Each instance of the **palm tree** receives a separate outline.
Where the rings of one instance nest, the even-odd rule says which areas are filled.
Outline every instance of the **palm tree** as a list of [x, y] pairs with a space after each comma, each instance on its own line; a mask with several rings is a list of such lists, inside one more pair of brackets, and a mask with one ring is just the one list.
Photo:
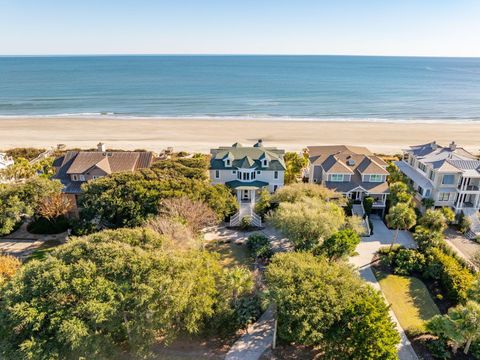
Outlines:
[[480, 304], [473, 301], [469, 301], [464, 305], [459, 305], [456, 307], [449, 310], [447, 315], [438, 315], [432, 318], [427, 325], [428, 329], [435, 335], [444, 337], [451, 340], [454, 354], [460, 346], [464, 345], [464, 353], [468, 354], [472, 342], [476, 341], [480, 339]]
[[398, 238], [399, 230], [406, 230], [412, 227], [416, 224], [416, 215], [414, 211], [408, 204], [404, 203], [398, 203], [398, 204], [390, 208], [389, 212], [386, 218], [388, 225], [395, 230], [391, 245], [389, 250], [392, 250], [394, 244]]

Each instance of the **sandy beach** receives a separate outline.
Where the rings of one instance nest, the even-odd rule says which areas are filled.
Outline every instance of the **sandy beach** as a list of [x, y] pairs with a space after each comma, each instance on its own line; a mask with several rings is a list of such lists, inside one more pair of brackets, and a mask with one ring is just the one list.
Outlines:
[[309, 145], [345, 144], [366, 146], [375, 152], [396, 154], [405, 146], [423, 143], [435, 140], [441, 144], [447, 144], [453, 140], [467, 149], [476, 153], [480, 152], [480, 122], [459, 124], [437, 123], [424, 123], [350, 122], [300, 121], [216, 120], [168, 119], [74, 118], [0, 118], [0, 149], [16, 147], [49, 147], [64, 143], [68, 147], [91, 148], [100, 141], [104, 142], [111, 148], [161, 150], [167, 147], [172, 147], [177, 150], [208, 152], [211, 147], [239, 142], [249, 144], [260, 138], [268, 145], [298, 151]]

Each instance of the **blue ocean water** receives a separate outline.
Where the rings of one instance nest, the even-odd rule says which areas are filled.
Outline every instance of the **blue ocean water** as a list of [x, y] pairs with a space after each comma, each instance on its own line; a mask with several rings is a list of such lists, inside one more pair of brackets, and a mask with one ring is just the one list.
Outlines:
[[0, 116], [43, 115], [92, 115], [139, 117], [217, 117], [314, 119], [417, 121], [434, 120], [457, 121], [480, 121], [480, 58], [363, 57], [347, 56], [80, 56], [62, 57], [0, 57]]

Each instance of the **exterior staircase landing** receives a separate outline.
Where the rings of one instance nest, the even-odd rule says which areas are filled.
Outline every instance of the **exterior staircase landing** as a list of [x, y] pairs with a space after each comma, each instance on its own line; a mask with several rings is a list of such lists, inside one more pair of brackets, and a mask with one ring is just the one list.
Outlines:
[[231, 217], [230, 222], [230, 227], [238, 226], [241, 224], [242, 220], [246, 217], [250, 218], [251, 225], [257, 227], [262, 227], [262, 221], [260, 217], [254, 211], [253, 207], [254, 205], [250, 202], [241, 202], [239, 211]]

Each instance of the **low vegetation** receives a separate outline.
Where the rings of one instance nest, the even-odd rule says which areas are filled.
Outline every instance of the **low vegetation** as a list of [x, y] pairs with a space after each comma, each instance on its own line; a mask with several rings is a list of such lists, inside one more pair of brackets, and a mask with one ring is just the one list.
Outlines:
[[399, 336], [388, 314], [388, 309], [380, 295], [360, 280], [345, 263], [330, 263], [324, 258], [301, 252], [276, 254], [267, 268], [266, 278], [270, 296], [277, 306], [278, 322], [278, 338], [283, 342], [318, 347], [325, 353], [326, 358], [335, 359], [397, 359], [396, 345], [399, 341]]

